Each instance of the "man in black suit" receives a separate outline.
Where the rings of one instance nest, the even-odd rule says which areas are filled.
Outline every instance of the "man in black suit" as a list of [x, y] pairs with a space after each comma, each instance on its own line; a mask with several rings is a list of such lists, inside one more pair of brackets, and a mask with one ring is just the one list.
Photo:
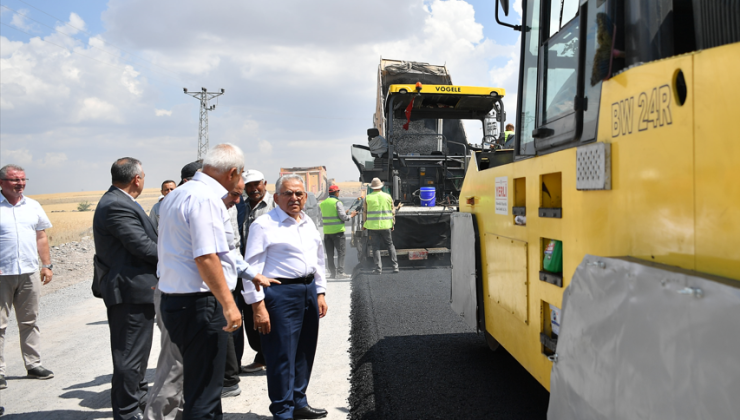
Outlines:
[[144, 188], [144, 173], [140, 160], [127, 157], [117, 160], [111, 167], [112, 185], [101, 199], [96, 208], [93, 223], [93, 232], [96, 248], [93, 293], [104, 300], [107, 310], [114, 372], [112, 377], [111, 400], [114, 420], [142, 419], [147, 391], [147, 383], [144, 379], [152, 342], [154, 319], [153, 291], [157, 284], [156, 270], [157, 264], [157, 231], [139, 203], [135, 201]]

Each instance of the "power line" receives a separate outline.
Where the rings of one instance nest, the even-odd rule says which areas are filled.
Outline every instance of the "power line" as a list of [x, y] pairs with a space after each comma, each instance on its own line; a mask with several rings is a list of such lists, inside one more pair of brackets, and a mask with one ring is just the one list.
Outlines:
[[[53, 30], [58, 33], [68, 37], [74, 40], [78, 41], [78, 39], [67, 33], [61, 31], [57, 29], [43, 23], [19, 11], [15, 10], [11, 8], [6, 5], [2, 4], [1, 6], [17, 14], [35, 22], [41, 25]], [[91, 47], [94, 48], [114, 57], [118, 58], [119, 55], [110, 52], [103, 49], [90, 44], [87, 44]], [[151, 68], [144, 66], [142, 66], [146, 69], [153, 72], [156, 72], [156, 69]], [[170, 77], [172, 76], [159, 73], [164, 77]], [[68, 25], [74, 28], [79, 29], [71, 25]], [[85, 33], [91, 36], [93, 36], [86, 32]], [[178, 77], [178, 81], [182, 82], [181, 81]]]
[[[23, 0], [17, 0], [20, 2], [27, 5], [48, 16], [53, 18], [58, 21], [79, 31], [91, 37], [95, 36], [94, 35], [63, 20]], [[138, 58], [164, 70], [171, 73], [177, 77], [179, 75], [173, 71], [156, 64], [150, 60], [146, 59], [128, 51], [109, 42], [106, 42], [107, 44], [116, 48], [125, 53]]]

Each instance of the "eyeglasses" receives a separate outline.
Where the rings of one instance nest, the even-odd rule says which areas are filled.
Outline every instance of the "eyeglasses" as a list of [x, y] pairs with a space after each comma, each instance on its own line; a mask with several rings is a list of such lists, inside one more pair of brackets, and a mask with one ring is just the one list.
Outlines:
[[292, 191], [288, 190], [286, 191], [280, 192], [281, 195], [285, 197], [291, 197], [294, 195], [299, 198], [301, 198], [304, 196], [305, 192], [301, 191]]
[[15, 178], [13, 179], [3, 179], [1, 180], [13, 183], [17, 183], [26, 182], [30, 180], [27, 178]]

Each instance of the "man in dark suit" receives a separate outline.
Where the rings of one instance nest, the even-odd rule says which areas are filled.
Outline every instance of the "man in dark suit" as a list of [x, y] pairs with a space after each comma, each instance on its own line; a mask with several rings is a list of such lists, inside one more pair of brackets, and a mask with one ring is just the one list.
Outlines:
[[144, 172], [139, 160], [128, 157], [117, 160], [111, 167], [112, 185], [101, 199], [96, 208], [93, 223], [93, 232], [96, 248], [93, 293], [104, 300], [107, 310], [114, 370], [112, 378], [111, 401], [115, 420], [141, 419], [146, 400], [147, 383], [144, 379], [152, 342], [154, 319], [153, 293], [157, 283], [156, 271], [157, 261], [157, 231], [139, 203], [135, 201], [144, 188]]

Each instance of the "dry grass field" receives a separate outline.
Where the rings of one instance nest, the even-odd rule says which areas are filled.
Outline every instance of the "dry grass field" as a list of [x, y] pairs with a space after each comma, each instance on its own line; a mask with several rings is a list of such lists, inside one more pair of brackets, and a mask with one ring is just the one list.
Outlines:
[[[92, 235], [92, 223], [95, 206], [105, 191], [96, 191], [92, 192], [83, 192], [48, 194], [29, 196], [41, 204], [53, 226], [47, 233], [51, 246], [57, 246], [61, 244], [79, 240], [83, 237]], [[147, 213], [156, 202], [160, 194], [157, 188], [145, 189], [137, 201], [139, 202]], [[90, 211], [82, 212], [77, 211], [78, 205], [85, 201], [91, 204]]]
[[[80, 241], [85, 236], [92, 236], [92, 223], [95, 206], [105, 191], [81, 192], [34, 195], [30, 197], [40, 202], [43, 207], [53, 226], [47, 233], [52, 247], [65, 243]], [[160, 193], [158, 188], [145, 189], [137, 200], [148, 214], [153, 205], [157, 202]], [[359, 196], [362, 190], [360, 182], [338, 182], [342, 196]], [[80, 212], [76, 210], [81, 202], [87, 202], [91, 204], [90, 211]], [[268, 189], [270, 193], [274, 192], [274, 184], [268, 184]]]

